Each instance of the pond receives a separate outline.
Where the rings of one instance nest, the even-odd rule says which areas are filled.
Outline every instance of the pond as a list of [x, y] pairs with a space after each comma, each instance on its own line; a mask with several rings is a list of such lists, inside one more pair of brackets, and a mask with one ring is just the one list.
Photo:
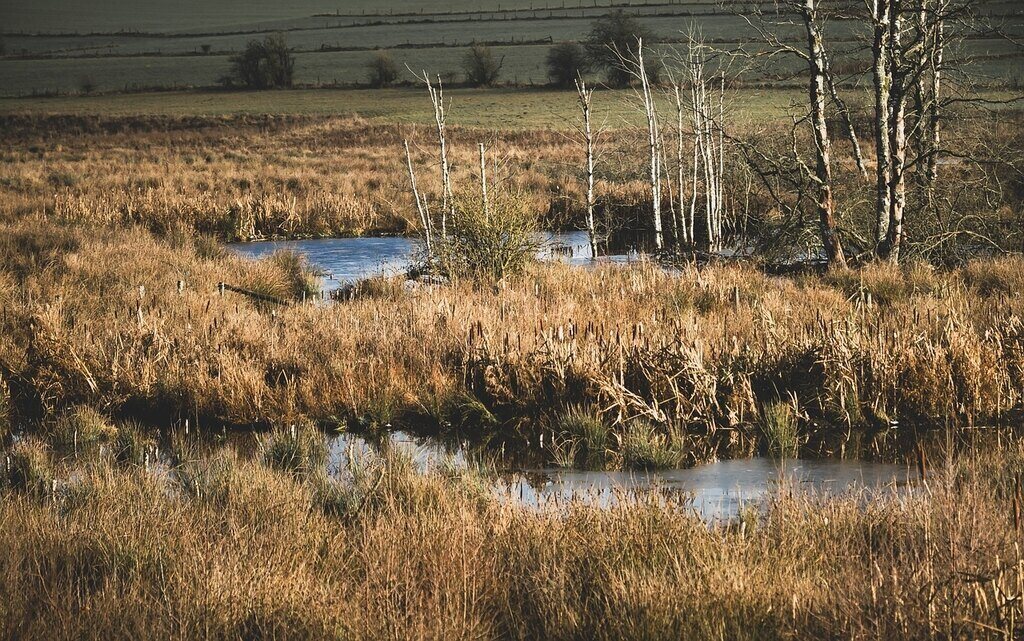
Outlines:
[[[229, 248], [241, 255], [253, 258], [264, 257], [281, 250], [293, 251], [303, 255], [323, 276], [325, 288], [330, 291], [364, 278], [382, 275], [400, 275], [417, 257], [422, 244], [416, 239], [400, 237], [370, 238], [352, 238], [272, 241], [230, 244]], [[542, 260], [557, 260], [576, 265], [593, 264], [587, 233], [583, 231], [541, 232], [536, 239], [539, 245], [538, 258]], [[600, 257], [598, 261], [625, 262], [639, 259], [639, 253], [629, 252]]]
[[[745, 505], [759, 505], [782, 484], [819, 495], [836, 494], [855, 490], [904, 492], [917, 480], [917, 471], [901, 465], [845, 460], [779, 460], [760, 458], [720, 461], [685, 469], [652, 472], [632, 471], [590, 471], [541, 466], [511, 457], [492, 462], [498, 472], [492, 488], [496, 495], [531, 506], [580, 500], [609, 506], [622, 498], [653, 491], [688, 497], [695, 511], [708, 521], [736, 519]], [[336, 289], [357, 280], [378, 275], [400, 275], [416, 259], [421, 247], [416, 239], [389, 237], [274, 241], [232, 244], [233, 251], [256, 259], [284, 249], [301, 253], [323, 274], [326, 290]], [[331, 437], [329, 466], [334, 473], [373, 450], [388, 447], [405, 452], [420, 470], [427, 471], [443, 466], [458, 468], [472, 465], [479, 456], [457, 444], [444, 444], [439, 441], [414, 437], [402, 432], [392, 432], [371, 442], [349, 433]], [[586, 231], [572, 232], [545, 232], [538, 235], [538, 258], [583, 266], [594, 265]], [[626, 262], [638, 260], [641, 254], [630, 252], [609, 256], [600, 256], [597, 262]]]
[[[622, 499], [655, 491], [687, 498], [695, 512], [708, 522], [727, 521], [737, 518], [745, 506], [758, 507], [782, 485], [820, 497], [858, 491], [888, 493], [908, 492], [919, 478], [916, 470], [904, 465], [856, 460], [783, 460], [756, 457], [747, 459], [723, 460], [684, 469], [652, 471], [589, 471], [550, 467], [520, 467], [513, 458], [492, 462], [497, 472], [492, 488], [497, 496], [532, 507], [578, 501], [610, 506]], [[475, 455], [459, 445], [446, 445], [434, 439], [415, 437], [401, 431], [389, 433], [372, 444], [357, 435], [344, 434], [332, 437], [330, 442], [329, 467], [332, 472], [344, 469], [350, 461], [382, 448], [393, 448], [407, 455], [418, 470], [425, 472], [442, 468], [464, 468], [472, 464]]]

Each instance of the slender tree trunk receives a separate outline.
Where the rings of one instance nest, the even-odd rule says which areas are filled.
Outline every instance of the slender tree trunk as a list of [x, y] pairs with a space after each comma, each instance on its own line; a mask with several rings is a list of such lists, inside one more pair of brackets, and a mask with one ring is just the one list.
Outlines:
[[705, 221], [708, 240], [708, 250], [714, 251], [716, 243], [715, 223], [714, 219], [716, 207], [715, 198], [716, 194], [715, 183], [715, 170], [717, 166], [714, 156], [714, 146], [712, 126], [710, 122], [710, 109], [708, 104], [707, 87], [703, 80], [698, 90], [700, 101], [701, 118], [702, 164], [704, 171], [705, 203]]
[[479, 143], [480, 180], [481, 184], [481, 189], [482, 205], [485, 221], [489, 220], [490, 212], [487, 185], [486, 171], [485, 148], [484, 143]]
[[872, 45], [875, 112], [876, 179], [875, 238], [877, 251], [881, 254], [888, 229], [890, 206], [890, 186], [892, 167], [890, 140], [890, 107], [891, 79], [889, 65], [890, 12], [889, 5], [892, 0], [872, 0], [872, 17], [874, 35]]
[[718, 131], [718, 170], [716, 180], [716, 210], [717, 232], [716, 236], [717, 248], [721, 249], [723, 244], [725, 211], [724, 177], [725, 173], [725, 141], [724, 126], [725, 110], [724, 106], [725, 98], [725, 78], [724, 73], [721, 77], [720, 85], [718, 111], [718, 118], [715, 124]]
[[406, 155], [407, 165], [411, 186], [424, 235], [424, 241], [428, 259], [432, 256], [432, 235], [431, 220], [427, 203], [425, 198], [421, 198], [418, 188], [415, 174], [412, 162], [408, 140], [404, 140], [404, 146]]
[[674, 94], [677, 112], [677, 145], [676, 154], [678, 195], [678, 214], [682, 219], [680, 224], [681, 234], [677, 238], [677, 243], [681, 242], [688, 245], [693, 242], [689, 235], [689, 228], [686, 216], [685, 193], [684, 154], [684, 106], [679, 83], [674, 83]]
[[935, 7], [935, 16], [931, 26], [932, 36], [930, 61], [931, 83], [931, 100], [928, 111], [928, 132], [930, 152], [927, 158], [926, 182], [927, 196], [930, 203], [932, 199], [938, 176], [938, 158], [941, 142], [940, 106], [945, 43], [945, 27], [943, 13], [945, 9], [945, 0], [936, 0]]
[[836, 231], [831, 166], [831, 143], [827, 123], [826, 105], [827, 95], [827, 66], [821, 30], [816, 18], [816, 0], [806, 0], [801, 11], [807, 35], [810, 77], [809, 92], [812, 128], [816, 151], [814, 177], [817, 187], [816, 204], [822, 241], [830, 269], [845, 269], [847, 265], [841, 242]]
[[442, 238], [447, 238], [447, 221], [449, 214], [454, 216], [454, 198], [451, 184], [450, 167], [448, 160], [446, 132], [446, 117], [442, 82], [439, 75], [437, 79], [437, 88], [434, 87], [428, 75], [424, 71], [423, 75], [434, 109], [435, 122], [437, 130], [439, 149], [442, 186]]
[[927, 189], [927, 158], [930, 153], [930, 131], [927, 125], [927, 120], [930, 107], [930, 74], [926, 72], [929, 66], [931, 45], [930, 21], [928, 16], [929, 0], [917, 0], [917, 11], [915, 28], [918, 47], [916, 65], [916, 79], [915, 83], [912, 136], [914, 150], [918, 160], [915, 173], [915, 184], [922, 193]]
[[598, 255], [595, 219], [594, 213], [595, 203], [595, 171], [594, 148], [594, 135], [591, 122], [591, 105], [593, 90], [587, 88], [582, 78], [577, 78], [576, 84], [583, 121], [583, 132], [586, 151], [586, 221], [592, 258], [596, 259]]
[[642, 39], [638, 39], [637, 55], [638, 73], [641, 81], [643, 96], [643, 101], [647, 119], [650, 155], [650, 183], [652, 195], [653, 217], [656, 249], [661, 250], [664, 246], [661, 209], [661, 177], [660, 162], [661, 152], [659, 142], [657, 115], [653, 93], [643, 57], [643, 44]]
[[[706, 163], [704, 139], [703, 109], [701, 105], [701, 90], [703, 82], [699, 64], [691, 60], [691, 79], [692, 125], [694, 137], [693, 189], [690, 216], [695, 226], [696, 209], [699, 196], [698, 185], [702, 171], [704, 174], [704, 189], [707, 190], [706, 179]], [[710, 237], [708, 229], [706, 237], [710, 243]], [[706, 215], [707, 204], [705, 199], [704, 207]], [[707, 222], [705, 214], [705, 228]]]
[[900, 63], [903, 21], [899, 0], [891, 3], [890, 25], [891, 29], [890, 44], [890, 75], [893, 89], [890, 96], [890, 109], [891, 119], [889, 132], [892, 163], [889, 186], [889, 210], [887, 234], [883, 246], [882, 256], [894, 262], [898, 262], [903, 236], [903, 223], [906, 204], [906, 166], [907, 146], [906, 123], [906, 105], [907, 83], [906, 70]]

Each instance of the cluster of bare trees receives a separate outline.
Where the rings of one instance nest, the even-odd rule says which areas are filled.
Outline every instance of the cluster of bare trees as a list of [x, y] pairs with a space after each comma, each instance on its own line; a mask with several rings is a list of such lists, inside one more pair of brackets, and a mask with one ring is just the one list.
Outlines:
[[721, 250], [724, 237], [725, 207], [724, 177], [726, 148], [724, 135], [725, 117], [725, 77], [722, 73], [716, 80], [707, 76], [706, 68], [711, 51], [699, 36], [691, 32], [684, 68], [690, 91], [689, 113], [693, 144], [691, 196], [688, 211], [684, 206], [683, 150], [684, 141], [683, 113], [686, 108], [681, 84], [673, 80], [672, 87], [677, 113], [677, 158], [680, 201], [679, 208], [682, 219], [681, 241], [688, 244], [696, 243], [695, 225], [699, 195], [703, 193], [707, 246], [710, 251]]
[[[447, 106], [445, 100], [443, 84], [440, 75], [432, 79], [425, 71], [417, 76], [425, 85], [433, 108], [441, 189], [440, 216], [440, 238], [442, 242], [448, 241], [449, 221], [456, 216], [456, 201], [452, 183], [452, 168], [448, 157], [449, 146], [447, 124]], [[409, 140], [404, 140], [404, 147], [406, 164], [413, 196], [420, 222], [428, 259], [433, 256], [435, 245], [435, 220], [431, 213], [427, 196], [420, 191], [413, 163]], [[486, 220], [490, 215], [490, 200], [488, 194], [486, 148], [483, 142], [478, 144], [479, 154], [479, 186], [481, 198], [481, 211]]]
[[869, 0], [869, 15], [873, 30], [872, 50], [876, 129], [875, 140], [877, 162], [876, 179], [877, 194], [876, 211], [878, 223], [876, 229], [877, 252], [880, 257], [898, 260], [904, 233], [904, 221], [907, 199], [907, 173], [916, 168], [918, 183], [926, 199], [930, 202], [938, 176], [938, 160], [940, 152], [940, 122], [942, 103], [942, 81], [946, 42], [946, 21], [969, 13], [969, 3], [954, 6], [952, 0]]
[[[715, 50], [692, 28], [684, 52], [654, 63], [642, 37], [616, 51], [622, 72], [629, 76], [644, 125], [645, 173], [649, 188], [654, 245], [659, 251], [667, 246], [669, 237], [680, 247], [720, 251], [730, 226], [726, 184], [727, 157], [735, 151], [750, 179], [760, 182], [781, 212], [814, 215], [823, 258], [834, 268], [846, 268], [850, 257], [899, 260], [905, 236], [909, 189], [918, 205], [914, 215], [932, 206], [940, 166], [943, 111], [953, 100], [944, 96], [952, 22], [958, 23], [957, 37], [964, 38], [978, 0], [858, 0], [779, 0], [771, 5], [743, 4], [741, 13], [768, 47], [755, 52]], [[794, 114], [790, 148], [782, 149], [730, 136], [726, 121], [726, 60], [757, 61], [782, 55], [794, 56], [807, 74], [806, 103]], [[825, 26], [838, 17], [861, 26], [870, 63], [850, 75], [869, 74], [873, 87], [870, 132], [860, 132], [873, 139], [874, 171], [872, 176], [851, 112], [840, 93], [844, 79], [836, 76], [831, 59], [856, 52], [831, 50]], [[845, 226], [836, 195], [836, 174], [845, 170], [836, 160], [834, 124], [839, 119], [860, 181], [873, 186], [873, 227], [868, 240]], [[605, 129], [594, 122], [593, 90], [579, 74], [575, 82], [580, 119], [577, 129], [582, 143], [585, 216], [593, 256], [598, 254], [597, 177], [599, 142]], [[423, 75], [435, 112], [442, 189], [440, 220], [442, 237], [447, 234], [447, 219], [455, 213], [447, 151], [444, 94], [440, 85]], [[407, 144], [407, 162], [417, 207], [430, 250], [434, 222], [427, 204], [418, 191]], [[487, 211], [486, 169], [481, 145], [481, 190]], [[675, 106], [674, 127], [658, 110]], [[853, 237], [858, 241], [852, 254], [843, 244]]]
[[[424, 71], [419, 77], [425, 84], [432, 104], [436, 129], [441, 185], [441, 239], [447, 238], [449, 216], [454, 216], [455, 202], [451, 179], [451, 169], [448, 156], [447, 119], [444, 91], [440, 76], [436, 77], [436, 82]], [[420, 220], [426, 249], [428, 256], [432, 255], [434, 239], [434, 221], [431, 215], [427, 198], [419, 191], [408, 140], [404, 140], [404, 145], [407, 167], [415, 203]]]
[[[659, 86], [652, 77], [652, 70], [659, 69], [651, 61], [642, 37], [618, 58], [622, 71], [634, 80], [633, 89], [645, 123], [646, 171], [650, 191], [651, 213], [655, 248], [662, 251], [667, 245], [664, 205], [669, 204], [672, 238], [677, 246], [697, 247], [699, 237], [708, 251], [721, 249], [725, 231], [725, 198], [723, 178], [726, 152], [724, 122], [725, 76], [708, 77], [706, 70], [711, 51], [699, 37], [691, 37], [685, 56], [679, 56], [680, 71], [666, 65], [664, 69], [669, 79], [667, 86]], [[582, 119], [578, 128], [585, 151], [586, 220], [593, 255], [597, 255], [597, 234], [595, 216], [595, 144], [603, 129], [593, 128], [592, 90], [581, 77], [575, 82]], [[676, 119], [674, 131], [664, 125], [658, 105], [675, 101]], [[671, 168], [670, 147], [675, 147], [675, 168]], [[696, 225], [702, 219], [703, 235], [698, 237]], [[688, 160], [687, 143], [692, 150], [692, 160]], [[673, 135], [675, 145], [669, 144]]]
[[[878, 258], [898, 261], [904, 240], [908, 197], [908, 177], [913, 171], [921, 202], [930, 204], [938, 177], [943, 107], [948, 104], [942, 93], [948, 43], [947, 23], [956, 20], [961, 25], [960, 37], [970, 32], [967, 22], [974, 17], [977, 0], [864, 0], [863, 10], [839, 0], [782, 0], [771, 15], [757, 11], [745, 17], [774, 52], [793, 54], [806, 61], [810, 76], [807, 114], [799, 122], [808, 122], [812, 134], [814, 163], [804, 163], [794, 141], [793, 156], [814, 187], [814, 203], [817, 210], [823, 248], [830, 265], [843, 268], [846, 264], [833, 191], [833, 147], [828, 122], [832, 109], [841, 116], [850, 136], [851, 151], [860, 172], [869, 177], [849, 111], [839, 94], [824, 33], [824, 24], [830, 17], [857, 20], [870, 27], [870, 53], [873, 90], [873, 132], [875, 159], [875, 216], [873, 252]], [[789, 24], [793, 15], [798, 16], [806, 35], [805, 48], [784, 42], [777, 28]]]

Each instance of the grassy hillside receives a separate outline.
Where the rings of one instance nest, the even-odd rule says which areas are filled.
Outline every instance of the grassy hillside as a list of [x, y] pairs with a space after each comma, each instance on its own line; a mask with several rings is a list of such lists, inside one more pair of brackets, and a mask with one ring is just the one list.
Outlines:
[[[691, 26], [698, 25], [705, 38], [726, 50], [765, 51], [757, 36], [744, 19], [703, 0], [674, 3], [551, 6], [517, 2], [491, 5], [447, 4], [442, 7], [391, 2], [386, 9], [367, 3], [350, 3], [340, 7], [313, 0], [274, 7], [238, 7], [228, 1], [187, 11], [177, 6], [173, 15], [159, 9], [114, 14], [120, 0], [94, 16], [75, 19], [75, 9], [64, 13], [46, 8], [52, 0], [10, 13], [19, 18], [3, 25], [4, 56], [0, 56], [0, 96], [157, 88], [200, 87], [214, 85], [229, 70], [229, 56], [243, 48], [248, 40], [280, 32], [296, 54], [296, 82], [303, 85], [351, 85], [365, 82], [365, 66], [378, 49], [392, 49], [400, 68], [424, 69], [459, 80], [462, 57], [469, 42], [488, 42], [504, 62], [501, 82], [519, 85], [543, 84], [547, 81], [544, 59], [551, 42], [585, 40], [594, 19], [617, 6], [635, 15], [664, 42], [660, 52], [671, 57], [672, 45], [681, 43]], [[973, 38], [949, 53], [950, 59], [969, 60], [971, 80], [983, 85], [1019, 84], [1024, 59], [1014, 45], [998, 37]], [[830, 20], [827, 35], [835, 56], [845, 66], [865, 62], [863, 44], [867, 34], [852, 20]], [[782, 57], [744, 72], [733, 71], [746, 81], [790, 84], [803, 62]], [[1024, 33], [1024, 21], [1010, 4], [994, 1], [987, 4], [984, 13], [1010, 33]], [[776, 29], [782, 39], [798, 42], [803, 37], [796, 23]]]

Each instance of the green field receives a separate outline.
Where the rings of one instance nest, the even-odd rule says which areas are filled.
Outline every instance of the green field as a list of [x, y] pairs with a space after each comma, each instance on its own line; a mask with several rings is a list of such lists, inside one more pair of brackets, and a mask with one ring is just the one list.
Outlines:
[[[289, 90], [260, 92], [238, 91], [194, 91], [31, 98], [0, 99], [0, 113], [68, 114], [114, 116], [145, 115], [185, 116], [222, 116], [244, 114], [352, 115], [392, 122], [430, 123], [433, 114], [424, 90], [410, 88], [380, 90], [352, 89]], [[578, 116], [575, 93], [548, 89], [456, 89], [445, 93], [452, 99], [449, 121], [456, 125], [492, 128], [565, 128], [573, 126]], [[730, 94], [729, 106], [737, 118], [755, 120], [783, 118], [790, 104], [803, 98], [799, 91], [747, 90]], [[595, 117], [612, 127], [637, 121], [640, 116], [632, 91], [606, 90], [596, 93], [594, 100]]]
[[[389, 0], [385, 3], [368, 0], [295, 0], [288, 2], [273, 0], [181, 0], [171, 3], [154, 0], [107, 0], [102, 3], [84, 3], [71, 0], [35, 0], [28, 6], [17, 0], [3, 0], [0, 4], [0, 16], [4, 17], [3, 32], [85, 32], [126, 30], [147, 31], [172, 31], [248, 28], [263, 26], [276, 26], [285, 21], [321, 14], [372, 14], [507, 10], [511, 9], [540, 10], [582, 7], [606, 7], [612, 4], [633, 7], [664, 3], [597, 0], [590, 2], [551, 0]], [[717, 2], [688, 0], [687, 4], [714, 6]]]
[[[188, 91], [20, 98], [0, 98], [0, 114], [62, 114], [115, 117], [141, 115], [174, 116], [229, 116], [245, 114], [271, 114], [356, 116], [388, 122], [425, 124], [432, 123], [433, 113], [424, 89], [410, 87], [389, 89], [304, 89], [270, 91]], [[497, 88], [493, 89], [452, 89], [445, 93], [451, 100], [449, 122], [455, 125], [499, 129], [572, 128], [578, 119], [576, 96], [573, 92], [546, 88]], [[727, 107], [732, 121], [739, 124], [787, 120], [794, 104], [800, 110], [807, 96], [799, 89], [766, 88], [734, 90], [727, 93]], [[597, 121], [610, 128], [639, 123], [641, 116], [634, 93], [629, 90], [600, 90], [594, 96], [594, 111]], [[1005, 101], [1018, 95], [1006, 90], [993, 90], [981, 94], [992, 101]], [[850, 105], [868, 104], [868, 92], [849, 91], [847, 98]], [[666, 96], [662, 112], [669, 113], [675, 109]]]
[[[80, 16], [77, 6], [63, 6], [67, 0], [44, 0], [29, 7], [2, 11], [15, 19], [3, 22], [5, 56], [0, 58], [0, 97], [79, 92], [85, 89], [104, 92], [159, 88], [209, 87], [229, 72], [229, 55], [242, 49], [248, 40], [280, 31], [296, 54], [296, 83], [307, 86], [352, 85], [365, 82], [366, 65], [378, 49], [392, 49], [399, 66], [440, 73], [457, 82], [466, 45], [474, 41], [492, 43], [497, 55], [503, 59], [502, 83], [539, 86], [547, 81], [544, 61], [550, 42], [584, 40], [594, 18], [608, 11], [606, 5], [515, 2], [434, 4], [389, 3], [386, 8], [358, 1], [340, 6], [317, 0], [277, 5], [261, 2], [241, 8], [224, 2], [194, 7], [177, 5], [173, 13], [159, 6], [128, 12], [127, 0], [115, 0], [94, 15]], [[705, 38], [724, 50], [765, 50], [743, 17], [723, 13], [711, 2], [689, 0], [684, 3], [622, 4], [667, 43], [680, 42], [692, 25], [698, 25]], [[950, 59], [972, 60], [967, 69], [973, 81], [986, 86], [1020, 85], [1024, 69], [1024, 58], [1014, 44], [998, 38], [968, 39], [960, 49], [949, 51]], [[828, 37], [837, 60], [863, 62], [866, 35], [850, 20], [835, 20], [828, 23]], [[737, 74], [745, 80], [778, 83], [799, 72], [802, 62], [781, 56], [770, 64]], [[986, 10], [1011, 33], [1024, 33], [1024, 20], [1009, 3], [991, 0]], [[776, 29], [782, 38], [796, 42], [803, 36], [795, 24]], [[136, 15], [145, 17], [145, 22], [132, 21]]]

